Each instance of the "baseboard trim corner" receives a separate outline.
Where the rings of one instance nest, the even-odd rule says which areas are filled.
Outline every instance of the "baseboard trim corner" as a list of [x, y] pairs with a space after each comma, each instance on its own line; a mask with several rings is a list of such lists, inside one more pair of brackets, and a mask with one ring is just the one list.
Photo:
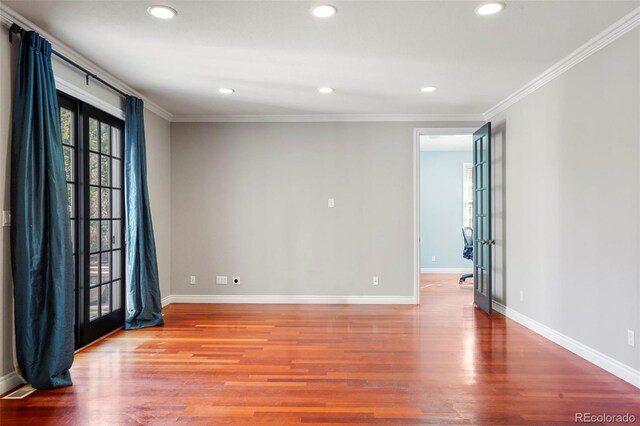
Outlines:
[[163, 306], [173, 303], [209, 303], [213, 304], [217, 303], [254, 304], [416, 304], [416, 296], [338, 296], [332, 295], [328, 296], [308, 295], [212, 295], [171, 295], [162, 299]]
[[3, 394], [21, 385], [22, 383], [21, 378], [14, 372], [12, 372], [0, 377], [0, 394]]
[[640, 371], [618, 361], [578, 341], [534, 320], [527, 316], [494, 300], [493, 305], [494, 310], [504, 315], [508, 318], [518, 323], [586, 360], [625, 381], [639, 388], [640, 388]]
[[164, 307], [172, 302], [171, 301], [172, 296], [170, 295], [168, 296], [166, 296], [161, 299], [161, 306]]

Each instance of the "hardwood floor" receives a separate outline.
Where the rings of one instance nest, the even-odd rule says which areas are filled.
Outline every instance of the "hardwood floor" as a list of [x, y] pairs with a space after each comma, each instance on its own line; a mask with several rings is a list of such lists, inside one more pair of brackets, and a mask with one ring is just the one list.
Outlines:
[[72, 371], [73, 387], [49, 391], [38, 391], [23, 400], [0, 400], [1, 424], [68, 424], [87, 425], [183, 423], [217, 425], [263, 424], [489, 424], [543, 424], [574, 423], [575, 412], [618, 414], [633, 413], [640, 423], [640, 390], [496, 313], [491, 319], [473, 307], [471, 286], [459, 286], [455, 275], [422, 276], [421, 305], [236, 305], [172, 304], [165, 308], [165, 327], [117, 333], [77, 354]]

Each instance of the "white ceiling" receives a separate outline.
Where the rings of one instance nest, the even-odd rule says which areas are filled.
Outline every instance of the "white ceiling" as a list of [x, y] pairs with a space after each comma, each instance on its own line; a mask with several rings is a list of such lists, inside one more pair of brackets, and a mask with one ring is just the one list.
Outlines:
[[472, 135], [466, 134], [462, 134], [460, 135], [420, 135], [420, 151], [472, 151]]
[[[155, 0], [147, 1], [3, 1], [3, 3], [175, 115], [377, 114], [431, 114], [438, 115], [481, 114], [639, 5], [638, 1], [507, 1], [507, 8], [497, 15], [481, 17], [474, 13], [479, 1], [332, 1], [340, 10], [333, 18], [322, 20], [311, 16], [309, 8], [318, 3], [303, 1], [200, 1]], [[170, 21], [160, 21], [146, 14], [147, 6], [166, 3], [178, 10], [178, 16]], [[315, 89], [320, 86], [335, 87], [336, 93], [321, 96]], [[232, 87], [237, 93], [227, 96], [217, 93], [218, 87]], [[437, 86], [439, 90], [431, 94], [420, 93], [419, 88], [428, 85]]]

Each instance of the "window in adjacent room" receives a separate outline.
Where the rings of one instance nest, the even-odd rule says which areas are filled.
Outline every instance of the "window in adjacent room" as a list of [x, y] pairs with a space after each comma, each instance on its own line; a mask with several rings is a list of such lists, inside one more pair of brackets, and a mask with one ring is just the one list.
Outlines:
[[473, 167], [473, 163], [464, 163], [463, 166], [463, 227], [469, 227], [473, 228]]

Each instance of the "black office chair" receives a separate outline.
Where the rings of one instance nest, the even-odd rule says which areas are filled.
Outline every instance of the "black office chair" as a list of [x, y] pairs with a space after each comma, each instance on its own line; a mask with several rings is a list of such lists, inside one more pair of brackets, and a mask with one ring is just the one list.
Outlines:
[[[470, 227], [463, 227], [462, 230], [464, 241], [463, 258], [473, 260], [473, 229]], [[467, 278], [473, 278], [473, 273], [469, 274], [465, 274], [461, 276], [459, 280], [459, 284], [464, 283]]]

